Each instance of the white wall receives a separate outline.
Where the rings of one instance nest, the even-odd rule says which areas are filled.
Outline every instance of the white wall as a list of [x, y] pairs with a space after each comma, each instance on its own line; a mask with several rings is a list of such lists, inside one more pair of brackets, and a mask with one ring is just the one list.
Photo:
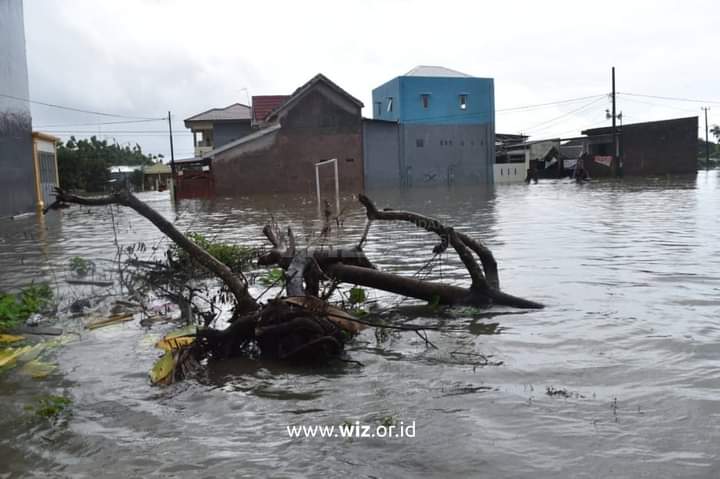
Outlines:
[[522, 182], [525, 180], [528, 166], [524, 163], [506, 163], [502, 164], [494, 164], [494, 178], [496, 184]]

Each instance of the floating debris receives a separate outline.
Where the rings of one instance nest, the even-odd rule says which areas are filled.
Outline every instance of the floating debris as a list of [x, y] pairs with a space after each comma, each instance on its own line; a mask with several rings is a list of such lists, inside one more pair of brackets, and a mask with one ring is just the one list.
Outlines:
[[23, 366], [20, 370], [21, 373], [29, 376], [35, 379], [45, 379], [51, 373], [55, 370], [57, 366], [53, 364], [41, 361], [37, 359], [33, 359], [25, 364]]
[[173, 351], [189, 345], [195, 341], [195, 337], [197, 333], [197, 328], [193, 325], [171, 332], [162, 339], [155, 343], [155, 347], [167, 351]]
[[133, 319], [133, 314], [127, 314], [123, 315], [119, 315], [111, 316], [109, 318], [97, 320], [86, 324], [84, 328], [91, 330], [122, 323], [134, 320]]
[[111, 287], [114, 283], [113, 281], [93, 280], [85, 280], [71, 279], [67, 279], [66, 282], [73, 285], [89, 285], [101, 287]]
[[25, 353], [27, 353], [34, 348], [30, 346], [25, 346], [18, 348], [10, 348], [0, 349], [0, 368], [7, 366], [13, 366], [18, 358]]
[[172, 380], [172, 376], [175, 366], [175, 362], [172, 351], [166, 351], [164, 355], [155, 363], [149, 374], [151, 382], [154, 384], [167, 384]]
[[26, 339], [22, 336], [6, 334], [0, 334], [0, 343], [8, 344], [13, 343]]

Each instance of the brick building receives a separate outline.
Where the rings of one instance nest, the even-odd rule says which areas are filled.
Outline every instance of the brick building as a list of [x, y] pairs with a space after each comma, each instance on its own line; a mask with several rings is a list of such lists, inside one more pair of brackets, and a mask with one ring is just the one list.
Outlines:
[[[623, 174], [629, 176], [677, 174], [687, 174], [696, 173], [697, 166], [698, 117], [681, 118], [624, 125], [618, 129], [618, 138]], [[613, 143], [611, 126], [586, 130], [581, 133], [587, 136], [585, 150], [593, 160], [584, 164], [592, 177], [611, 176], [610, 161]]]
[[[323, 75], [318, 74], [281, 102], [279, 106], [260, 119], [264, 127], [203, 155], [202, 159], [211, 161], [215, 195], [234, 196], [250, 194], [286, 192], [312, 194], [315, 190], [315, 163], [332, 158], [338, 158], [340, 188], [342, 192], [360, 192], [363, 188], [362, 143], [362, 124], [361, 111], [363, 104]], [[334, 178], [332, 168], [321, 170], [321, 190], [330, 192], [334, 187]]]

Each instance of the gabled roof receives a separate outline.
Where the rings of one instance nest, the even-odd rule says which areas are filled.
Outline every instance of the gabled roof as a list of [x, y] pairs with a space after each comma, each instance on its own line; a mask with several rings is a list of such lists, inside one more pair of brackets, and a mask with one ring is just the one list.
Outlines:
[[184, 122], [215, 121], [231, 121], [250, 120], [250, 107], [246, 105], [238, 103], [234, 103], [224, 108], [214, 108], [185, 119]]
[[290, 98], [290, 95], [261, 95], [252, 97], [252, 120], [255, 122], [262, 121], [274, 110], [282, 105], [286, 100]]
[[235, 140], [208, 152], [201, 157], [202, 160], [213, 158], [215, 155], [231, 149], [246, 143], [248, 143], [258, 139], [281, 128], [281, 123], [277, 123], [270, 126], [256, 131], [239, 139]]
[[351, 95], [336, 84], [320, 73], [319, 73], [297, 89], [295, 91], [283, 104], [271, 112], [266, 118], [268, 120], [277, 116], [280, 112], [292, 107], [300, 99], [312, 89], [317, 83], [323, 83], [341, 95], [346, 97], [360, 108], [364, 106], [362, 102]]
[[472, 76], [467, 74], [454, 70], [440, 66], [435, 66], [419, 65], [407, 72], [404, 76], [429, 77], [462, 77], [469, 78]]

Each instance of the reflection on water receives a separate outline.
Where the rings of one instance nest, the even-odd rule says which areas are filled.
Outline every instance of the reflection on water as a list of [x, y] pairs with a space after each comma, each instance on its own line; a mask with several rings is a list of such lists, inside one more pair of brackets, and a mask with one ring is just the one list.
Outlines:
[[[716, 212], [720, 202], [718, 172], [700, 172], [697, 178], [629, 179], [580, 185], [559, 181], [499, 186], [492, 190], [468, 189], [370, 192], [377, 205], [429, 213], [488, 243], [498, 259], [503, 287], [509, 292], [546, 303], [545, 311], [484, 310], [438, 310], [386, 294], [372, 293], [380, 309], [397, 305], [391, 320], [444, 328], [428, 334], [437, 351], [409, 331], [380, 338], [367, 329], [349, 347], [349, 358], [358, 361], [313, 369], [238, 360], [209, 366], [206, 381], [188, 381], [165, 389], [149, 387], [146, 374], [157, 354], [151, 343], [162, 331], [149, 332], [132, 323], [91, 332], [57, 352], [61, 371], [46, 382], [29, 382], [9, 373], [0, 377], [0, 470], [25, 475], [145, 476], [151, 473], [172, 476], [329, 476], [402, 477], [414, 476], [561, 477], [719, 477], [720, 465], [716, 447], [720, 439], [720, 329], [716, 320], [720, 306], [720, 229]], [[32, 219], [0, 223], [0, 289], [46, 277], [60, 282], [70, 257], [112, 258], [115, 254], [109, 209], [74, 208], [50, 214], [40, 225]], [[291, 224], [298, 237], [310, 239], [318, 228], [313, 198], [282, 197], [182, 202], [174, 209], [164, 194], [150, 193], [142, 197], [185, 230], [195, 230], [243, 244], [262, 245], [261, 227], [274, 215], [280, 225]], [[382, 269], [414, 275], [429, 259], [435, 238], [406, 224], [376, 224], [372, 231], [366, 253]], [[284, 426], [299, 424], [381, 423], [387, 416], [417, 423], [416, 438], [397, 440], [289, 439]], [[47, 390], [65, 392], [74, 398], [74, 414], [67, 429], [46, 441], [47, 426], [27, 423], [22, 407]], [[120, 243], [146, 242], [161, 254], [166, 242], [145, 220], [125, 210], [114, 209]], [[335, 241], [351, 243], [361, 234], [364, 211], [345, 198], [349, 216]], [[466, 281], [461, 265], [448, 254], [434, 263], [430, 278], [454, 282]], [[570, 397], [545, 392], [566, 389]]]

